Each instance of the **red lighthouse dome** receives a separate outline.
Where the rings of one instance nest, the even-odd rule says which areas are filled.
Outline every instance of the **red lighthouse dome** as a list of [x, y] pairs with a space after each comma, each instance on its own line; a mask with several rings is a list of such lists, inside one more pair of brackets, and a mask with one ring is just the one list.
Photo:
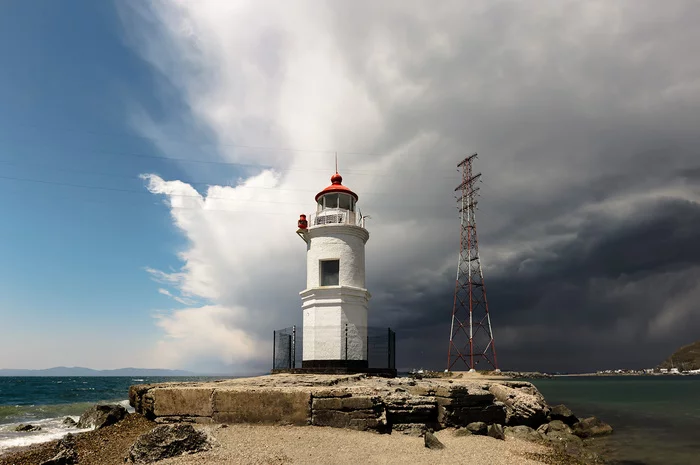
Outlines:
[[351, 190], [347, 187], [342, 184], [342, 176], [337, 172], [331, 176], [331, 185], [327, 187], [318, 193], [315, 197], [316, 202], [323, 195], [330, 193], [345, 193], [350, 195], [354, 197], [355, 201], [358, 201], [358, 196]]

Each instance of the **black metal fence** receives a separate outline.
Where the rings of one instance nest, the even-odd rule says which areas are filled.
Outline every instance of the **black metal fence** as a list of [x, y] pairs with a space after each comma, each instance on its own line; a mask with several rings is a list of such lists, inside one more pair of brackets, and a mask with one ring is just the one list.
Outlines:
[[[303, 332], [301, 327], [294, 326], [278, 330], [273, 332], [273, 370], [286, 370], [302, 368], [303, 352]], [[368, 369], [396, 369], [396, 334], [390, 327], [367, 327], [365, 340]], [[333, 331], [332, 335], [326, 339], [330, 341], [337, 341], [340, 337], [339, 355], [339, 359], [344, 360], [357, 357], [352, 353], [357, 351], [357, 336], [358, 328], [353, 326], [345, 325], [344, 329], [336, 327], [323, 329], [316, 328], [315, 334], [323, 334], [324, 330]]]

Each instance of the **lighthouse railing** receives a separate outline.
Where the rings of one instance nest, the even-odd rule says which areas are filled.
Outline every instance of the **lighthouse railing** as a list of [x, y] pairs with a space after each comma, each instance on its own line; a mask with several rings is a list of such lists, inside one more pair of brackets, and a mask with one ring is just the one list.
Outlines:
[[[316, 354], [325, 354], [319, 359], [340, 361], [357, 360], [367, 360], [367, 369], [396, 369], [396, 333], [390, 328], [386, 327], [366, 326], [361, 327], [349, 324], [344, 324], [337, 326], [316, 326], [309, 335], [309, 349]], [[273, 331], [273, 371], [285, 371], [303, 369], [304, 364], [303, 360], [304, 338], [302, 333], [296, 325], [286, 328]]]
[[363, 226], [363, 220], [357, 212], [344, 209], [337, 208], [335, 209], [325, 209], [310, 215], [310, 225], [313, 226], [329, 225], [334, 224], [347, 224], [357, 226]]

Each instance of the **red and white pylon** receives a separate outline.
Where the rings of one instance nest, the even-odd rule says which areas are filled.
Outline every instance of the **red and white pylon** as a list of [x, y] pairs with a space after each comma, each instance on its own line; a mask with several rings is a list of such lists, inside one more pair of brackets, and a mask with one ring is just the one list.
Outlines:
[[462, 183], [454, 190], [462, 192], [458, 198], [460, 215], [460, 244], [448, 354], [447, 370], [451, 371], [460, 360], [472, 371], [476, 370], [478, 363], [483, 360], [489, 365], [484, 369], [498, 370], [496, 353], [479, 253], [475, 215], [476, 199], [479, 189], [476, 185], [480, 180], [481, 173], [473, 174], [473, 161], [477, 158], [477, 154], [472, 154], [457, 165], [462, 171]]

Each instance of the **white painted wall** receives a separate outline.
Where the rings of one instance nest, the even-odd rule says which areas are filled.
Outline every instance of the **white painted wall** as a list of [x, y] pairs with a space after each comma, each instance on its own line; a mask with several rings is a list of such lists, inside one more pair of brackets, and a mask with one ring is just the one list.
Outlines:
[[303, 360], [340, 360], [345, 359], [345, 325], [348, 324], [348, 331], [347, 360], [367, 360], [367, 318], [370, 295], [365, 289], [342, 286], [330, 286], [305, 290], [301, 293], [303, 316]]
[[321, 260], [330, 259], [340, 259], [340, 267], [339, 286], [351, 286], [361, 288], [365, 288], [365, 245], [370, 235], [364, 228], [350, 225], [326, 225], [312, 227], [308, 229], [309, 241], [307, 247], [307, 289], [318, 287], [320, 283], [320, 277], [319, 264]]
[[[367, 360], [367, 320], [370, 295], [365, 288], [365, 244], [370, 236], [367, 230], [358, 226], [343, 224], [331, 224], [312, 227], [308, 229], [307, 256], [307, 289], [301, 292], [303, 316], [303, 360], [341, 360], [346, 358], [345, 337], [346, 323], [348, 328], [347, 360]], [[320, 286], [320, 260], [339, 259], [339, 286]]]

